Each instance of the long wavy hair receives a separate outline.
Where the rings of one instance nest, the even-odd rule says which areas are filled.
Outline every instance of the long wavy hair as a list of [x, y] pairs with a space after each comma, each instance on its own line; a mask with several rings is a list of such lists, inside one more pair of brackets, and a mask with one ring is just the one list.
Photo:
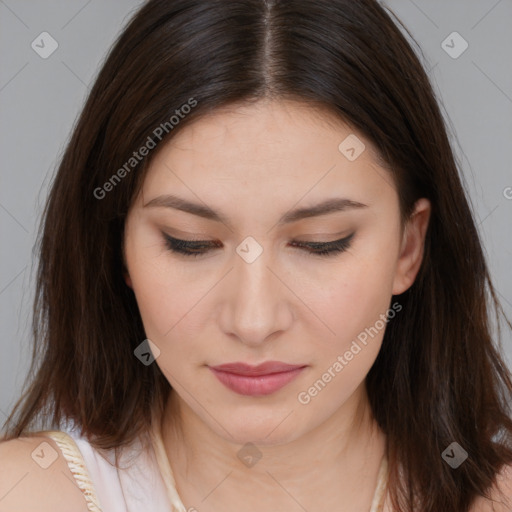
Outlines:
[[[7, 440], [29, 433], [36, 425], [56, 428], [65, 417], [73, 420], [98, 448], [119, 448], [150, 428], [152, 412], [163, 409], [171, 387], [155, 363], [145, 367], [134, 355], [134, 349], [146, 338], [133, 291], [124, 283], [123, 230], [127, 212], [159, 147], [192, 122], [222, 106], [254, 102], [263, 98], [290, 99], [322, 106], [358, 130], [375, 144], [398, 189], [402, 225], [407, 221], [418, 197], [429, 198], [432, 208], [421, 268], [412, 287], [392, 299], [402, 304], [403, 312], [387, 326], [379, 355], [365, 379], [373, 415], [386, 436], [390, 491], [396, 512], [467, 512], [477, 496], [487, 496], [503, 465], [512, 461], [510, 400], [512, 392], [511, 378], [500, 351], [500, 314], [512, 329], [493, 288], [477, 228], [433, 88], [397, 17], [373, 0], [149, 0], [134, 14], [105, 59], [70, 138], [57, 171], [43, 213], [37, 246], [39, 257], [32, 326], [34, 341], [32, 368], [23, 393], [4, 426]], [[468, 452], [468, 460], [454, 470], [443, 459], [441, 453], [455, 440]], [[150, 143], [157, 147], [133, 161], [133, 152]], [[499, 336], [492, 335], [489, 315], [492, 307], [496, 315]]]

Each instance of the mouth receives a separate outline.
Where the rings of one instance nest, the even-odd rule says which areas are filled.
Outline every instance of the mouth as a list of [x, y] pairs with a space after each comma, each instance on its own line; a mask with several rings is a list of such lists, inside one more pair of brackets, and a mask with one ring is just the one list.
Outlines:
[[250, 365], [243, 363], [231, 363], [210, 367], [209, 368], [219, 381], [229, 389], [241, 395], [250, 396], [262, 396], [274, 393], [281, 389], [298, 376], [306, 367], [306, 365], [292, 365], [280, 362], [271, 361], [255, 366]]

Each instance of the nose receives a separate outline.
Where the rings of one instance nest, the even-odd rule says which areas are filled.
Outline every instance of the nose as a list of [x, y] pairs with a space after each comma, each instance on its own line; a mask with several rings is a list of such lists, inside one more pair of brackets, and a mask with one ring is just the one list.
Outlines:
[[236, 337], [240, 342], [253, 347], [264, 344], [271, 336], [288, 330], [293, 320], [293, 294], [286, 286], [286, 276], [282, 275], [269, 258], [269, 254], [264, 250], [257, 259], [249, 263], [235, 253], [234, 258], [234, 268], [226, 282], [226, 299], [221, 314], [221, 326], [225, 333]]

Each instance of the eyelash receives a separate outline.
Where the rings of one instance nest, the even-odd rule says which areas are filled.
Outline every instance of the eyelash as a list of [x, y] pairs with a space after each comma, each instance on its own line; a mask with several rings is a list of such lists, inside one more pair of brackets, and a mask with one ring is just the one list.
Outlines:
[[[217, 242], [201, 241], [190, 241], [178, 239], [164, 233], [165, 244], [168, 250], [189, 257], [197, 257], [205, 254], [212, 249], [212, 245], [219, 247]], [[351, 242], [355, 232], [344, 238], [324, 243], [320, 242], [293, 242], [296, 246], [305, 248], [308, 253], [315, 256], [330, 257], [345, 251], [350, 248]], [[206, 247], [206, 250], [197, 250]]]

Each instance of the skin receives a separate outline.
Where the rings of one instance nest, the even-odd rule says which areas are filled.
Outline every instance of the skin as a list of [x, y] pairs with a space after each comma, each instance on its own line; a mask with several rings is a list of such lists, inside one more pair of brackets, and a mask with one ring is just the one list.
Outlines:
[[[24, 512], [28, 510], [36, 510], [40, 512], [89, 512], [85, 499], [55, 441], [47, 436], [33, 435], [18, 438], [8, 441], [0, 442], [0, 512]], [[39, 465], [42, 460], [50, 466]], [[46, 457], [42, 459], [38, 458], [42, 453]]]
[[[156, 156], [126, 219], [124, 249], [127, 283], [134, 290], [147, 336], [161, 351], [156, 362], [173, 388], [163, 420], [163, 441], [183, 504], [202, 512], [269, 509], [289, 512], [306, 510], [369, 511], [386, 439], [371, 416], [364, 381], [379, 352], [385, 328], [381, 328], [352, 360], [307, 404], [299, 403], [298, 394], [309, 389], [349, 348], [358, 335], [375, 324], [391, 306], [392, 295], [402, 293], [412, 285], [420, 267], [431, 208], [430, 202], [422, 197], [404, 231], [400, 225], [398, 197], [390, 172], [379, 165], [374, 147], [361, 134], [326, 111], [291, 101], [260, 101], [256, 104], [224, 108], [185, 127]], [[221, 384], [207, 367], [240, 360], [254, 365], [269, 359], [308, 366], [297, 378], [273, 394], [258, 398], [238, 395]], [[334, 196], [364, 203], [367, 207], [322, 215], [279, 226], [276, 221], [291, 208], [311, 206]], [[143, 206], [161, 194], [173, 194], [222, 212], [231, 225], [163, 206]], [[162, 232], [181, 239], [219, 241], [221, 246], [196, 259], [168, 251]], [[328, 242], [354, 233], [349, 249], [325, 258], [290, 245], [292, 241]], [[337, 148], [349, 134], [356, 134], [367, 148], [351, 162]], [[253, 237], [264, 250], [256, 260], [248, 264], [235, 250], [247, 236]], [[236, 455], [247, 442], [255, 444], [263, 457], [253, 466], [247, 468]]]

